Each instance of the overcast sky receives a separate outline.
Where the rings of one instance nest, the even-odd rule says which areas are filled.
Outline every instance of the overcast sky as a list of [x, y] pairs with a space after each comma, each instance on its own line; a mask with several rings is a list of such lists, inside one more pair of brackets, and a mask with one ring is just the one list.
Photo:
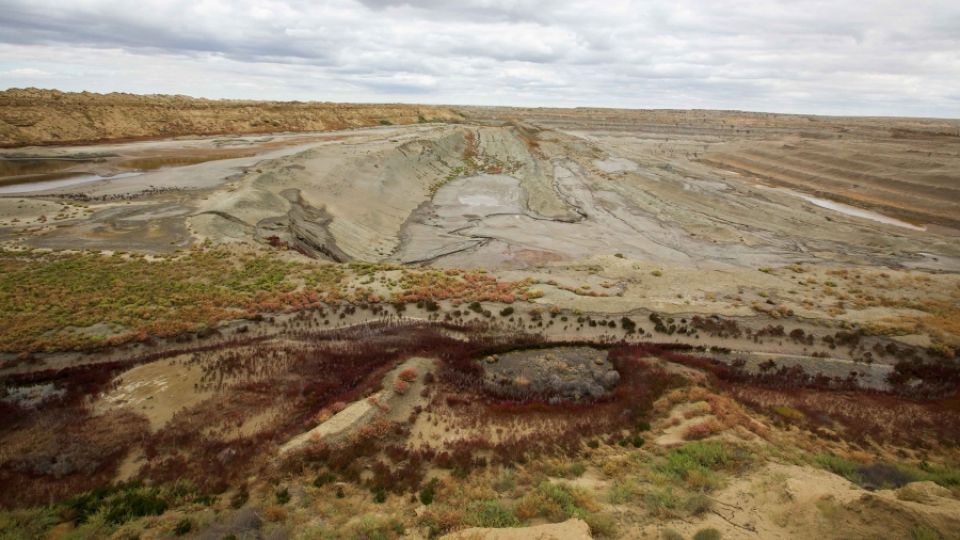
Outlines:
[[556, 106], [603, 106], [649, 108], [713, 108], [792, 112], [960, 117], [960, 0], [699, 1], [457, 0], [0, 0], [0, 88], [32, 86], [75, 91], [163, 93], [236, 98]]

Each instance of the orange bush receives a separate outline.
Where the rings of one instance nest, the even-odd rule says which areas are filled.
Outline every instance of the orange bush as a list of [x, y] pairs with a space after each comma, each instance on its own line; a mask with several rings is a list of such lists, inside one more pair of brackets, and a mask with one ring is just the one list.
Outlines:
[[711, 420], [713, 419], [691, 426], [684, 431], [683, 438], [686, 440], [699, 440], [710, 436], [722, 430], [723, 426], [715, 420]]
[[287, 513], [286, 509], [280, 506], [273, 505], [268, 507], [264, 511], [264, 518], [268, 521], [274, 522], [278, 522], [285, 521], [287, 517]]

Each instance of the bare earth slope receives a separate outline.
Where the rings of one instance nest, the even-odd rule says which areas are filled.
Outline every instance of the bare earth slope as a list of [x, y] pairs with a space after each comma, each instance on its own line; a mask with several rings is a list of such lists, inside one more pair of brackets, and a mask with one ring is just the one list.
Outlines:
[[0, 93], [0, 147], [197, 135], [317, 131], [390, 124], [410, 124], [432, 120], [448, 121], [459, 118], [450, 108], [393, 104], [342, 104], [307, 102], [283, 102], [197, 99], [184, 96], [79, 93], [32, 89], [11, 89]]

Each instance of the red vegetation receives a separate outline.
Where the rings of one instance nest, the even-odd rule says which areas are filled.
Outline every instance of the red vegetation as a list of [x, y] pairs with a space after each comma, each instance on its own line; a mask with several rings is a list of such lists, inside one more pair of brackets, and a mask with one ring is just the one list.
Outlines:
[[[384, 375], [408, 358], [427, 355], [441, 360], [436, 377], [428, 373], [430, 409], [453, 408], [466, 427], [500, 426], [522, 415], [534, 428], [492, 440], [482, 437], [466, 438], [436, 450], [408, 446], [410, 422], [373, 424], [340, 446], [315, 445], [285, 460], [283, 468], [323, 468], [343, 479], [360, 481], [365, 469], [374, 472], [369, 487], [404, 493], [418, 488], [430, 463], [458, 474], [493, 463], [521, 463], [541, 455], [574, 455], [587, 450], [584, 440], [621, 440], [623, 431], [641, 432], [655, 401], [668, 390], [687, 382], [643, 359], [654, 355], [705, 372], [712, 388], [766, 414], [778, 407], [789, 407], [803, 413], [780, 419], [819, 433], [865, 445], [872, 441], [894, 441], [922, 448], [960, 439], [960, 407], [956, 398], [957, 371], [954, 359], [901, 363], [891, 377], [893, 394], [861, 390], [853, 379], [812, 376], [797, 368], [772, 368], [754, 373], [694, 353], [694, 348], [622, 343], [604, 345], [621, 381], [609, 394], [593, 400], [552, 401], [531, 393], [504, 399], [486, 391], [480, 358], [521, 348], [590, 345], [586, 343], [547, 343], [539, 336], [495, 333], [444, 324], [379, 323], [320, 332], [305, 316], [276, 324], [282, 340], [241, 331], [229, 337], [211, 335], [209, 341], [166, 345], [164, 349], [111, 362], [4, 377], [4, 398], [17, 388], [50, 384], [51, 396], [29, 411], [0, 399], [0, 442], [5, 450], [0, 460], [0, 507], [43, 504], [110, 482], [120, 461], [132, 451], [142, 450], [147, 461], [137, 476], [158, 484], [188, 478], [205, 492], [219, 492], [242, 484], [250, 475], [274, 475], [277, 446], [314, 426], [318, 415], [335, 413], [380, 388]], [[220, 390], [213, 398], [182, 410], [156, 432], [150, 433], [142, 416], [116, 413], [94, 417], [83, 404], [110, 387], [118, 373], [135, 365], [180, 355], [203, 370], [199, 389]], [[685, 435], [693, 439], [708, 435], [713, 426], [693, 426]], [[358, 309], [383, 310], [382, 305], [329, 307], [334, 313]], [[253, 430], [244, 422], [260, 414], [273, 419]], [[397, 384], [407, 385], [418, 377], [415, 370], [403, 370]], [[448, 336], [443, 329], [453, 329], [470, 337], [466, 342]], [[660, 320], [668, 329], [676, 323]], [[919, 394], [936, 399], [918, 400]], [[730, 326], [717, 331], [734, 332]]]

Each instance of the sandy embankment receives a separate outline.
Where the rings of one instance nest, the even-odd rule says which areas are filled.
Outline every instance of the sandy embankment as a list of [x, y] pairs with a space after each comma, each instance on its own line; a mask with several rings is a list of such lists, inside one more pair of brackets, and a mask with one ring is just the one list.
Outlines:
[[419, 122], [459, 120], [460, 116], [447, 107], [393, 104], [342, 104], [311, 102], [280, 102], [200, 99], [181, 96], [153, 95], [74, 93], [34, 89], [11, 89], [0, 93], [0, 147], [173, 137], [188, 135], [208, 135], [319, 131], [391, 124], [414, 124]]

